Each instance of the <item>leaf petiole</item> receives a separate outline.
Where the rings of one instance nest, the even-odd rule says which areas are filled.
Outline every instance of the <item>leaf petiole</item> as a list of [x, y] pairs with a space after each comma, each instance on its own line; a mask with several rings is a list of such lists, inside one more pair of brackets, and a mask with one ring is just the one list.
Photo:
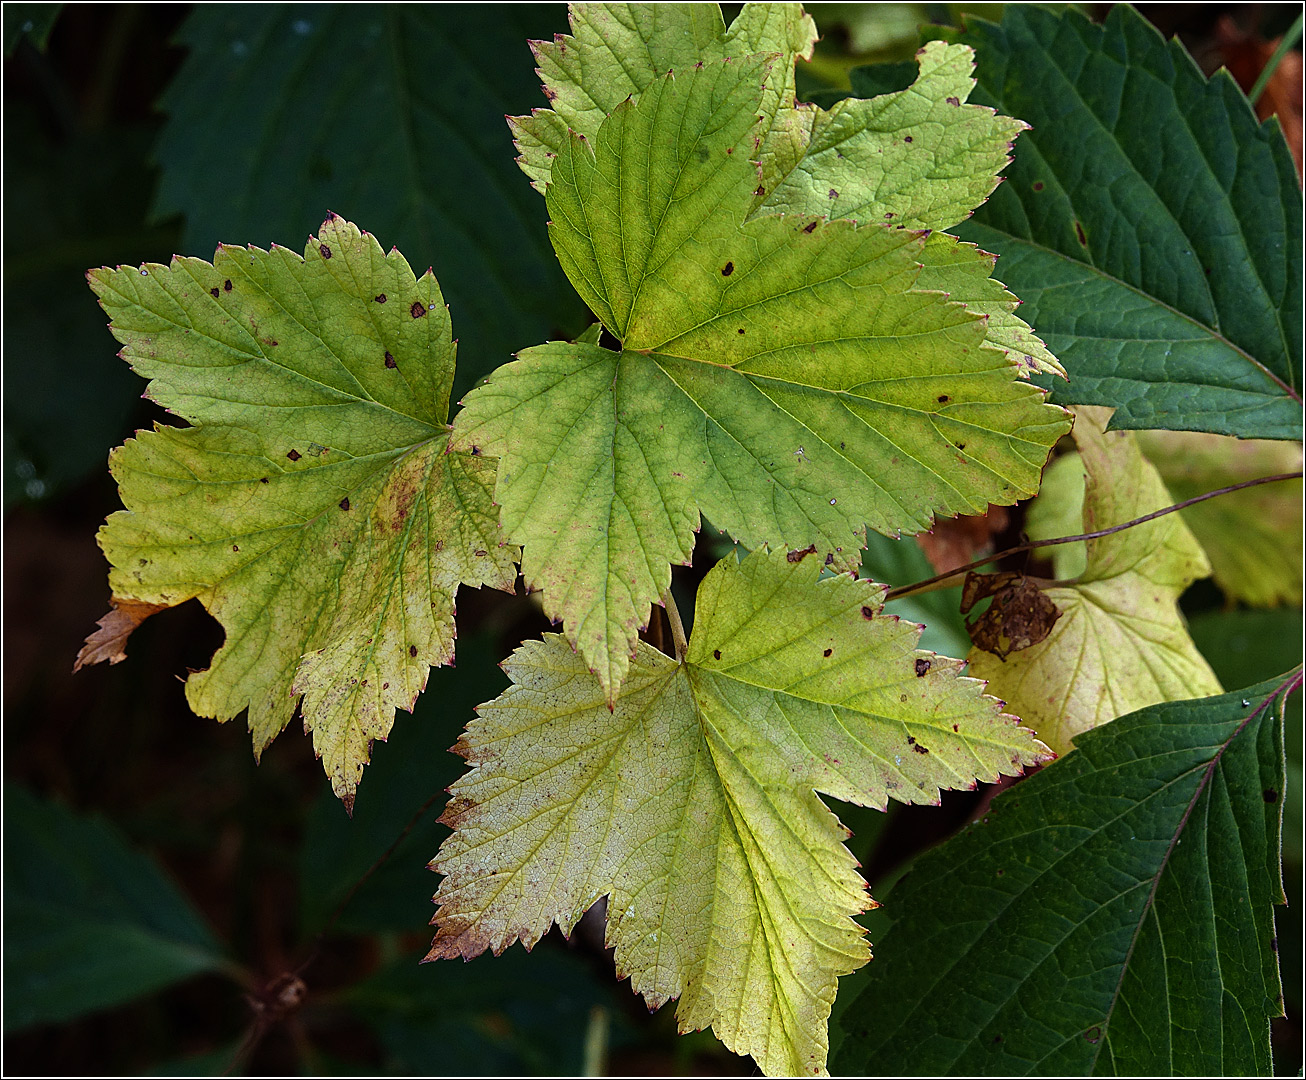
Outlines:
[[1075, 535], [1028, 542], [1005, 549], [980, 559], [911, 585], [892, 588], [886, 593], [886, 602], [944, 587], [957, 577], [1011, 555], [1046, 547], [1101, 538], [1148, 522], [1212, 498], [1247, 488], [1274, 482], [1303, 478], [1303, 471], [1298, 471], [1257, 478], [1210, 491], [1135, 519], [1105, 529]]
[[687, 636], [670, 588], [669, 587], [661, 592], [661, 599], [666, 611], [671, 629], [676, 661], [683, 662], [687, 654]]

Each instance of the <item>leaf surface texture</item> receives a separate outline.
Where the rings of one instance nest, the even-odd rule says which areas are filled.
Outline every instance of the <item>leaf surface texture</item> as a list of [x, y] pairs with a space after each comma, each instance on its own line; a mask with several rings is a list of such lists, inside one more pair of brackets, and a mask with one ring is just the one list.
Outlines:
[[959, 672], [960, 663], [916, 650], [917, 626], [880, 614], [883, 587], [840, 575], [818, 582], [818, 561], [756, 551], [738, 565], [731, 555], [710, 572], [699, 590], [695, 631], [682, 664], [642, 644], [610, 712], [602, 686], [559, 635], [525, 644], [505, 666], [514, 686], [480, 712], [457, 747], [472, 768], [453, 788], [444, 820], [456, 830], [431, 866], [444, 874], [430, 959], [501, 951], [517, 939], [532, 947], [556, 920], [566, 933], [601, 896], [608, 896], [608, 937], [620, 971], [654, 1008], [678, 996], [681, 1030], [711, 1026], [728, 1047], [753, 1056], [767, 1074], [818, 1074], [825, 1069], [826, 1025], [837, 979], [869, 959], [862, 932], [851, 917], [871, 904], [842, 840], [847, 834], [814, 792], [865, 805], [937, 801], [939, 789], [1015, 773], [1047, 751]]
[[372, 236], [333, 216], [301, 257], [287, 249], [220, 247], [213, 263], [178, 257], [171, 264], [92, 271], [89, 277], [134, 370], [151, 380], [148, 396], [194, 425], [186, 428], [157, 425], [114, 452], [110, 463], [126, 506], [100, 530], [114, 596], [169, 607], [196, 597], [223, 623], [227, 638], [210, 667], [187, 680], [187, 699], [198, 714], [226, 720], [247, 709], [256, 754], [286, 725], [304, 695], [303, 718], [337, 794], [350, 804], [373, 739], [387, 736], [396, 706], [410, 709], [432, 666], [453, 659], [453, 597], [459, 583], [512, 588], [514, 549], [500, 545], [490, 494], [494, 465], [470, 454], [448, 454], [445, 418], [455, 359], [448, 314], [432, 274], [418, 280], [397, 251], [386, 255]]

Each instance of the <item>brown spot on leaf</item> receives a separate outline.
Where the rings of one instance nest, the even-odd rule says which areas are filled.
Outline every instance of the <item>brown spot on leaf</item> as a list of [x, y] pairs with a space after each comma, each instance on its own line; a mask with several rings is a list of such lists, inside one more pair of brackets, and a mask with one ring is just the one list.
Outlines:
[[787, 561], [791, 563], [796, 563], [800, 562], [807, 556], [817, 551], [815, 545], [810, 545], [808, 548], [796, 551], [789, 551], [786, 556]]
[[1061, 613], [1051, 599], [1023, 574], [1006, 571], [993, 574], [966, 573], [960, 610], [964, 616], [979, 601], [990, 596], [994, 599], [988, 610], [966, 626], [973, 642], [977, 647], [1004, 659], [1011, 653], [1029, 648], [1047, 638]]
[[1077, 219], [1074, 223], [1074, 225], [1077, 237], [1080, 244], [1086, 247], [1087, 245], [1087, 240], [1086, 235], [1081, 223]]
[[904, 136], [904, 142], [909, 143], [913, 143], [913, 137], [909, 135]]
[[98, 629], [86, 637], [84, 645], [77, 655], [73, 670], [75, 672], [86, 666], [106, 661], [114, 665], [126, 658], [126, 642], [131, 633], [148, 617], [164, 609], [169, 605], [158, 605], [137, 600], [111, 597], [111, 610], [98, 621]]
[[713, 650], [713, 655], [715, 659], [720, 660], [721, 658], [721, 652], [718, 648]]
[[813, 232], [817, 227], [818, 223], [817, 221], [813, 221], [806, 225], [802, 231], [809, 234]]
[[1037, 192], [1044, 190], [1045, 184], [1041, 181], [1035, 181], [1032, 186], [1033, 190]]
[[760, 185], [755, 190], [753, 194], [757, 197], [761, 197], [765, 196], [766, 192], [764, 186]]
[[730, 276], [734, 270], [734, 266], [732, 261], [728, 261], [722, 269], [721, 272], [722, 276]]
[[211, 294], [215, 299], [219, 297], [220, 293], [220, 289], [216, 286], [210, 289]]
[[823, 656], [829, 658], [832, 654], [832, 648], [826, 648], [823, 652]]
[[332, 258], [332, 250], [327, 244], [323, 243], [318, 246], [323, 259], [328, 259]]
[[264, 484], [268, 484], [269, 482], [269, 478], [265, 477], [261, 477], [263, 478], [260, 478], [260, 482]]
[[409, 655], [414, 658], [417, 656], [418, 652], [416, 645], [410, 645], [409, 650]]
[[350, 511], [350, 502], [347, 496], [339, 502], [339, 508], [343, 511]]
[[233, 544], [232, 549], [233, 553], [239, 553], [240, 550], [238, 545]]
[[295, 462], [301, 459], [302, 455], [295, 449], [291, 449], [286, 456], [290, 461]]
[[942, 394], [937, 397], [938, 403], [942, 404], [950, 402], [950, 395]]
[[948, 96], [946, 99], [947, 104], [956, 107], [960, 107], [960, 101], [958, 97], [954, 96]]
[[927, 755], [930, 751], [922, 745], [913, 741], [912, 746], [913, 752], [920, 754]]
[[1263, 792], [1263, 800], [1267, 803], [1274, 803], [1278, 801], [1278, 793], [1273, 789], [1265, 789]]
[[828, 198], [832, 199], [836, 199], [839, 193], [836, 189], [830, 188], [832, 189], [828, 189]]
[[869, 620], [874, 617], [874, 612], [872, 608], [868, 606], [862, 606], [861, 611], [863, 618]]
[[387, 350], [384, 355], [384, 363], [386, 368], [393, 369], [397, 366], [396, 362], [392, 354]]
[[375, 303], [383, 304], [387, 302], [386, 294], [382, 293], [373, 298]]
[[225, 279], [223, 287], [224, 291], [228, 292], [232, 291], [233, 286], [230, 279]]
[[924, 657], [915, 659], [915, 673], [918, 678], [924, 676], [930, 671], [932, 664], [930, 659]]
[[745, 335], [745, 328], [739, 328], [737, 332], [741, 335]]
[[419, 301], [414, 301], [410, 308], [410, 316], [415, 319], [425, 316], [427, 312], [426, 306]]

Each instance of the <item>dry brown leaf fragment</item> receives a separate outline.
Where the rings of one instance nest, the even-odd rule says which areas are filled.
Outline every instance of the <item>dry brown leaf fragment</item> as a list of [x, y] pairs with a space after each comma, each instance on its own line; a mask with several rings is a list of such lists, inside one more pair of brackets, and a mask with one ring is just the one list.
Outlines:
[[965, 578], [960, 612], [965, 615], [981, 600], [991, 596], [994, 601], [986, 611], [967, 625], [972, 641], [978, 647], [1003, 659], [1011, 653], [1031, 647], [1047, 638], [1061, 613], [1052, 600], [1025, 574], [1005, 571], [992, 574], [968, 573]]
[[169, 606], [113, 596], [111, 600], [111, 609], [97, 623], [99, 628], [88, 636], [76, 659], [73, 669], [74, 673], [86, 666], [106, 661], [113, 665], [126, 658], [126, 643], [129, 636], [144, 620]]

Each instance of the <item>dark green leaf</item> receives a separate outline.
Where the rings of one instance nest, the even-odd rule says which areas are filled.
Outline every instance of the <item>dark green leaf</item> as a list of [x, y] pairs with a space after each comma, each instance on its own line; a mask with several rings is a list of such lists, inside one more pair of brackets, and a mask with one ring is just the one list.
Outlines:
[[49, 133], [33, 103], [15, 95], [5, 101], [4, 148], [10, 165], [5, 175], [4, 404], [4, 496], [6, 504], [48, 496], [95, 473], [103, 476], [108, 449], [130, 433], [133, 419], [143, 419], [139, 383], [113, 355], [102, 315], [87, 290], [84, 274], [87, 266], [169, 257], [177, 242], [175, 227], [146, 228], [144, 216], [155, 173], [144, 164], [153, 135], [152, 124], [113, 125], [97, 131], [76, 131], [61, 139]]
[[482, 957], [465, 964], [433, 963], [419, 965], [413, 957], [400, 960], [348, 993], [355, 1012], [377, 1032], [388, 1053], [390, 1070], [407, 1075], [576, 1075], [582, 1072], [586, 1031], [594, 1008], [608, 1008], [620, 1042], [620, 1016], [613, 1007], [611, 987], [581, 959], [547, 941], [530, 954], [513, 947], [497, 958]]
[[3, 18], [4, 52], [5, 57], [12, 55], [23, 37], [27, 36], [39, 50], [44, 51], [50, 34], [64, 5], [60, 3], [9, 3], [4, 5]]
[[192, 54], [161, 102], [170, 117], [157, 149], [164, 170], [156, 210], [186, 213], [185, 250], [207, 253], [220, 240], [298, 246], [330, 209], [408, 253], [418, 274], [424, 261], [433, 265], [461, 338], [456, 396], [526, 342], [574, 336], [587, 321], [548, 245], [543, 207], [519, 172], [504, 115], [543, 105], [526, 39], [546, 37], [567, 25], [563, 8], [450, 5], [200, 5], [180, 33]]
[[1272, 904], [1283, 902], [1278, 857], [1284, 771], [1280, 706], [1284, 693], [1300, 682], [1300, 671], [1231, 694], [1149, 707], [1080, 736], [1075, 751], [997, 798], [983, 820], [921, 859], [892, 893], [898, 915], [869, 968], [865, 988], [844, 1014], [845, 1038], [833, 1071], [888, 1074], [1041, 1075], [1222, 1075], [1270, 1072], [1268, 1017], [1281, 1013]]
[[101, 819], [79, 817], [59, 806], [41, 801], [22, 789], [8, 784], [4, 790], [4, 1026], [7, 1031], [45, 1022], [58, 1022], [132, 999], [198, 973], [219, 968], [225, 963], [204, 921], [151, 858], [133, 849], [115, 828]]
[[1073, 10], [1057, 15], [1033, 6], [1011, 5], [1000, 26], [975, 19], [958, 39], [976, 48], [979, 86], [971, 100], [992, 105], [1033, 125], [1018, 141], [1006, 181], [958, 234], [1001, 256], [996, 275], [1026, 303], [1021, 311], [1071, 374], [1068, 385], [1053, 379], [1054, 401], [1115, 406], [1115, 427], [1193, 429], [1248, 437], [1301, 438], [1302, 291], [1301, 196], [1292, 160], [1276, 121], [1259, 124], [1244, 96], [1226, 72], [1207, 80], [1178, 41], [1168, 43], [1131, 8], [1118, 4], [1098, 27]]

